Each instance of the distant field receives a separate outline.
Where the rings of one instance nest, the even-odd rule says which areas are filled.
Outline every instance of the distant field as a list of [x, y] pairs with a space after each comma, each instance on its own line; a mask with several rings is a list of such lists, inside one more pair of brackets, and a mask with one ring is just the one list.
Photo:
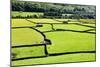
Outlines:
[[11, 25], [12, 23], [12, 27], [20, 27], [29, 26], [33, 26], [36, 25], [32, 23], [28, 21], [27, 21], [24, 19], [13, 19]]
[[[15, 61], [12, 62], [12, 66], [25, 65], [45, 64], [50, 63], [55, 63], [72, 62], [89, 61], [95, 61], [95, 53], [90, 53], [88, 52], [95, 51], [95, 25], [94, 20], [95, 19], [89, 20], [91, 19], [81, 20], [84, 21], [84, 22], [88, 20], [89, 21], [83, 24], [82, 24], [76, 19], [26, 19], [12, 19], [12, 27], [25, 27], [29, 26], [34, 28], [40, 31], [45, 35], [47, 39], [51, 40], [52, 45], [47, 45], [47, 49], [49, 54], [62, 53], [66, 53], [61, 55], [55, 56], [50, 56], [42, 58], [32, 58], [23, 60]], [[41, 44], [43, 41], [43, 37], [40, 33], [33, 29], [29, 28], [19, 28], [14, 29], [12, 28], [12, 46], [17, 46], [33, 44]], [[45, 56], [44, 50], [44, 46], [37, 46], [33, 47], [29, 47], [17, 48], [12, 48], [12, 53], [15, 53], [16, 55], [15, 59], [16, 58], [28, 57], [41, 56]], [[77, 23], [79, 24], [63, 24], [63, 22], [63, 21], [67, 21], [70, 20], [73, 22], [71, 23]], [[68, 52], [84, 52], [82, 53], [66, 54]], [[38, 24], [41, 24], [42, 26], [42, 27], [33, 27]], [[94, 23], [94, 24], [88, 24], [90, 23]], [[53, 24], [55, 23], [57, 23], [59, 24]], [[62, 23], [62, 24], [60, 24], [58, 23]], [[42, 24], [45, 23], [47, 24]], [[83, 53], [86, 52], [88, 53]]]
[[36, 16], [41, 16], [45, 14], [43, 13], [31, 12], [18, 12], [14, 11], [11, 13], [12, 17], [20, 16], [24, 17], [38, 15]]
[[96, 20], [94, 19], [80, 19], [80, 22], [91, 23], [96, 23]]
[[83, 25], [94, 26], [95, 28], [96, 24], [81, 24]]
[[35, 28], [37, 29], [43, 32], [43, 31], [47, 31], [52, 30], [51, 25], [49, 24], [41, 24], [44, 26], [42, 27]]
[[55, 21], [57, 20], [47, 19], [28, 19], [28, 20], [38, 23], [61, 23], [63, 22]]
[[78, 22], [78, 20], [76, 19], [56, 19], [54, 20], [63, 21], [74, 21]]
[[81, 25], [69, 24], [63, 24], [61, 25], [54, 25], [54, 28], [57, 29], [61, 29], [70, 30], [83, 31], [88, 29], [92, 29], [89, 27], [81, 26]]

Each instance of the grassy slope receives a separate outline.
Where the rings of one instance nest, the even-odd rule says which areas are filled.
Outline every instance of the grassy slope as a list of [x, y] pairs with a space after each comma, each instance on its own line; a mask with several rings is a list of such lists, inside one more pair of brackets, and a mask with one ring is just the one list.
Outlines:
[[52, 30], [51, 27], [51, 25], [49, 24], [43, 24], [43, 27], [39, 27], [35, 29], [37, 29], [43, 32], [43, 31], [47, 31]]
[[[48, 49], [49, 53], [69, 52], [72, 51], [72, 52], [75, 51], [85, 51], [89, 50], [87, 51], [95, 50], [95, 35], [93, 34], [86, 33], [70, 32], [64, 31], [66, 32], [53, 32], [45, 33], [47, 37], [47, 38], [52, 40], [52, 45], [48, 46]], [[86, 54], [82, 53], [84, 54], [73, 54], [58, 56], [44, 58], [32, 59], [19, 61], [15, 61], [14, 60], [13, 65], [23, 65], [38, 64], [53, 63], [68, 62], [89, 61], [94, 61], [95, 59], [95, 54], [90, 54], [86, 53], [88, 54], [84, 53]], [[13, 49], [13, 51], [18, 53], [20, 54], [16, 57], [25, 57], [29, 56], [44, 55], [43, 52], [43, 47], [38, 47], [34, 48], [21, 48], [20, 50], [18, 49]], [[23, 37], [25, 35], [26, 37], [29, 32], [29, 36], [21, 40], [25, 40], [26, 38], [30, 39], [26, 42], [32, 43], [33, 42], [33, 38], [35, 37], [32, 37], [34, 32], [32, 33], [33, 30], [27, 29], [27, 32], [26, 29], [24, 29], [22, 30], [18, 31], [20, 32], [14, 31], [18, 33], [15, 35], [18, 35], [21, 31]], [[78, 30], [85, 30], [89, 28], [87, 27], [72, 25], [57, 25], [55, 26], [54, 24], [54, 27], [58, 29], [58, 28], [62, 28]], [[43, 27], [39, 28], [36, 28], [42, 31], [46, 31], [51, 30], [51, 26], [48, 24], [45, 25], [44, 23]], [[16, 22], [15, 26], [21, 25], [20, 24], [20, 23], [17, 25], [17, 24]], [[27, 33], [26, 35], [24, 34], [23, 36], [23, 30], [25, 34], [26, 33]], [[38, 41], [37, 39], [38, 39], [37, 37], [35, 34], [36, 38], [37, 38], [36, 40]], [[20, 43], [22, 43], [22, 41], [19, 40]], [[37, 52], [34, 52], [34, 50], [37, 50]], [[23, 43], [27, 44], [24, 41], [23, 42]], [[24, 23], [22, 24], [23, 26], [24, 24]], [[34, 21], [33, 19], [32, 21]], [[31, 25], [30, 23], [29, 25]], [[14, 42], [13, 40], [12, 42]], [[16, 39], [16, 36], [15, 37]], [[29, 38], [30, 37], [32, 38]], [[22, 51], [23, 50], [25, 51]], [[23, 52], [20, 52], [21, 51]]]
[[95, 27], [97, 25], [93, 24], [82, 24], [85, 25], [94, 26]]
[[24, 19], [13, 19], [11, 24], [13, 28], [14, 27], [19, 27], [30, 26], [34, 26], [36, 25], [32, 23], [27, 21]]
[[[26, 45], [37, 44], [41, 44], [39, 43], [43, 42], [43, 36], [39, 33], [36, 31], [29, 28], [22, 28], [20, 29], [12, 29], [12, 46], [17, 46]], [[45, 55], [44, 52], [44, 46], [40, 46], [36, 47], [32, 47], [20, 48], [14, 48], [12, 49], [12, 53], [16, 54], [16, 58], [28, 57], [37, 56], [44, 56]], [[30, 26], [34, 26], [35, 24], [29, 22], [24, 19], [13, 19], [12, 22], [13, 20], [12, 25], [12, 27], [19, 27]]]
[[[12, 46], [17, 46], [26, 45], [37, 44], [35, 43], [40, 44], [43, 40], [43, 36], [39, 33], [36, 31], [29, 28], [23, 28], [21, 29], [12, 29]], [[38, 46], [40, 47], [34, 47], [20, 48], [14, 48], [12, 49], [12, 53], [16, 54], [16, 58], [26, 57], [37, 56], [41, 56], [42, 55], [43, 57], [44, 53], [44, 47], [42, 46]], [[12, 22], [12, 27], [21, 27], [30, 26], [34, 26], [35, 24], [29, 22], [24, 19], [13, 19]]]
[[32, 29], [26, 28], [22, 28], [20, 29], [12, 29], [12, 44], [13, 46], [22, 45], [26, 45], [30, 44], [28, 45], [33, 44], [37, 44], [35, 43], [40, 44], [42, 41], [43, 43], [43, 36], [39, 33], [36, 31]]
[[80, 22], [91, 23], [96, 23], [96, 20], [94, 19], [80, 19]]
[[73, 21], [77, 21], [77, 19], [56, 19], [54, 20], [62, 21], [66, 21], [70, 20]]
[[69, 52], [84, 51], [90, 51], [95, 50], [95, 35], [86, 33], [82, 33], [68, 32], [49, 32], [51, 33], [46, 33], [46, 35], [48, 39], [52, 40], [52, 46], [51, 44], [48, 48], [49, 53], [56, 53]]
[[39, 46], [35, 47], [30, 47], [18, 48], [14, 48], [12, 49], [12, 53], [16, 54], [15, 58], [21, 58], [30, 57], [41, 56], [45, 56], [44, 50], [44, 46]]
[[82, 26], [80, 26], [73, 24], [65, 24], [67, 25], [63, 24], [61, 25], [54, 25], [54, 28], [57, 29], [63, 29], [70, 30], [83, 31], [88, 29], [92, 29], [91, 28]]
[[73, 54], [65, 55], [55, 56], [43, 58], [31, 59], [24, 60], [18, 61], [14, 61], [12, 62], [12, 66], [25, 65], [30, 65], [43, 64], [51, 64], [54, 63], [52, 64], [57, 63], [65, 63], [69, 62], [67, 63], [71, 62], [75, 62], [88, 61], [95, 61], [95, 54], [93, 53], [94, 54], [90, 53], [91, 54], [87, 53], [82, 53], [80, 54]]
[[30, 20], [37, 23], [63, 23], [61, 22], [50, 19], [28, 19]]

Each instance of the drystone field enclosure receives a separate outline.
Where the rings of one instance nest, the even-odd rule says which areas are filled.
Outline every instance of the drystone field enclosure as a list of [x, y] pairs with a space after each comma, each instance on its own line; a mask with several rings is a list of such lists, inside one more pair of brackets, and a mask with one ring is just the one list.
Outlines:
[[[12, 51], [11, 49], [12, 55], [11, 53], [12, 61], [12, 66], [26, 66], [42, 64], [49, 64], [60, 63], [79, 62], [83, 62], [87, 61], [87, 62], [91, 61], [95, 61], [95, 52], [96, 54], [95, 44], [96, 26], [95, 12], [91, 11], [93, 10], [95, 11], [93, 7], [95, 6], [80, 6], [76, 5], [70, 6], [68, 3], [67, 5], [63, 4], [59, 4], [53, 3], [55, 4], [50, 3], [46, 3], [36, 2], [30, 3], [29, 1], [29, 5], [27, 2], [21, 1], [12, 0], [12, 9], [11, 14], [12, 18], [11, 25], [11, 37]], [[55, 11], [59, 10], [57, 6], [57, 10], [53, 9], [54, 5], [59, 6], [59, 8], [64, 7], [66, 8], [59, 9], [63, 11], [61, 12], [58, 11], [58, 13], [56, 16]], [[42, 5], [48, 5], [50, 9], [49, 11], [47, 8], [46, 6], [44, 10], [42, 7], [45, 7]], [[18, 7], [14, 7], [18, 4], [20, 4], [20, 6]], [[35, 7], [29, 7], [31, 4], [31, 6], [34, 5], [35, 3]], [[40, 4], [41, 6], [41, 8], [38, 6], [36, 5]], [[21, 7], [20, 10], [16, 9], [20, 7]], [[28, 8], [32, 10], [26, 10], [26, 8], [28, 9]], [[22, 8], [21, 5], [24, 4], [24, 5]], [[46, 12], [42, 11], [45, 10], [46, 10]], [[38, 9], [37, 11], [34, 9]], [[83, 12], [82, 14], [80, 13]], [[61, 15], [58, 14], [60, 13]], [[70, 10], [71, 8], [71, 12]], [[85, 14], [87, 15], [84, 15]]]

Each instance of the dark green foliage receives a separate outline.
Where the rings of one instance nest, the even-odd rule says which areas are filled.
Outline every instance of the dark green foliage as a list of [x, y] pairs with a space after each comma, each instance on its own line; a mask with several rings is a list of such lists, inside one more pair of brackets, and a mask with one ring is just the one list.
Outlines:
[[[16, 17], [23, 18], [69, 18], [76, 19], [77, 17], [77, 19], [81, 18], [88, 19], [95, 19], [95, 6], [86, 5], [88, 6], [81, 5], [77, 5], [65, 4], [50, 3], [32, 2], [20, 1], [12, 0], [12, 11], [16, 11], [27, 12], [43, 12], [44, 14], [44, 16], [36, 16], [38, 15], [24, 17], [18, 16]], [[70, 16], [64, 15], [66, 16], [62, 16], [62, 14], [74, 14]]]
[[58, 12], [46, 12], [45, 11], [44, 16], [62, 16], [62, 14]]
[[68, 24], [68, 21], [63, 21], [64, 24]]

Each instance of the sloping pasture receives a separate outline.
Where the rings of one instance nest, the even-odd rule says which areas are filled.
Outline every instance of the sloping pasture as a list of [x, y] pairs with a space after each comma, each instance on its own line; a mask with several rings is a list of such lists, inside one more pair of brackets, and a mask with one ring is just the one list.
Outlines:
[[[47, 45], [47, 49], [49, 54], [47, 57], [33, 58], [35, 56], [45, 56], [44, 47], [44, 46], [29, 47], [19, 48], [12, 48], [12, 52], [16, 54], [16, 58], [21, 58], [25, 57], [27, 58], [23, 60], [13, 61], [12, 66], [28, 65], [43, 64], [56, 63], [73, 62], [91, 61], [95, 61], [95, 24], [81, 24], [78, 22], [79, 24], [63, 24], [62, 19], [58, 21], [57, 21], [53, 19], [27, 19], [29, 20], [23, 19], [19, 19], [24, 22], [19, 22], [16, 20], [12, 19], [12, 27], [21, 27], [28, 26], [33, 27], [38, 30], [45, 34], [46, 38], [51, 40], [52, 45]], [[12, 46], [16, 46], [17, 45], [19, 46], [23, 44], [33, 44], [33, 45], [37, 43], [38, 44], [42, 43], [43, 41], [43, 36], [38, 32], [32, 29], [28, 28], [23, 28], [19, 29], [15, 28], [17, 29], [12, 29]], [[41, 27], [36, 27], [37, 24], [41, 24], [43, 26]], [[57, 23], [59, 24], [54, 24]]]

